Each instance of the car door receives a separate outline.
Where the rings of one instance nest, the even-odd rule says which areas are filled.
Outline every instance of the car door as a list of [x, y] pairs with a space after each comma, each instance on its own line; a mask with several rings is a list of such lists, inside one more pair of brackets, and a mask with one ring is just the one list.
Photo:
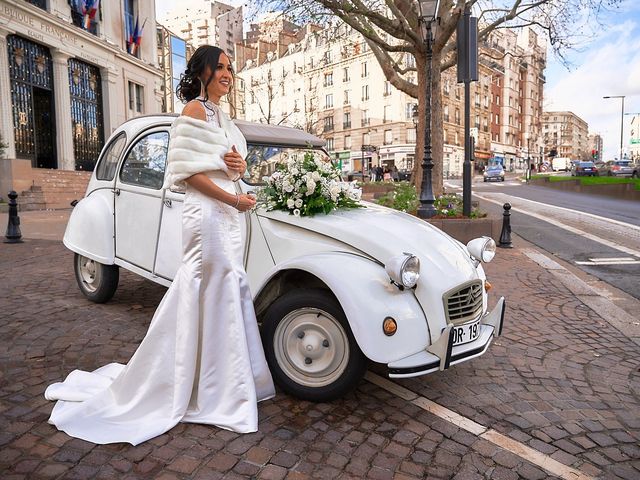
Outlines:
[[119, 173], [115, 187], [115, 250], [117, 258], [147, 271], [153, 271], [162, 206], [163, 192], [162, 187], [164, 179], [169, 134], [166, 129], [158, 128], [143, 132], [133, 143], [127, 152]]
[[176, 192], [166, 189], [162, 201], [162, 210], [158, 240], [157, 253], [155, 261], [154, 273], [159, 276], [169, 280], [173, 280], [181, 262], [182, 248], [182, 215], [184, 200], [184, 193]]

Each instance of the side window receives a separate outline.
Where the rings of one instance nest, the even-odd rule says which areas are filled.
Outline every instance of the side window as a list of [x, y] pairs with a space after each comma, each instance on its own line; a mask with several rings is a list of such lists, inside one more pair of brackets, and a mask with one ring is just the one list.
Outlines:
[[114, 178], [120, 156], [126, 143], [126, 137], [125, 133], [120, 133], [107, 147], [103, 156], [99, 163], [96, 172], [96, 178], [99, 180], [110, 181]]
[[151, 188], [156, 190], [161, 189], [163, 184], [169, 137], [168, 131], [151, 133], [138, 140], [128, 154], [124, 162], [120, 175], [120, 180], [125, 183]]

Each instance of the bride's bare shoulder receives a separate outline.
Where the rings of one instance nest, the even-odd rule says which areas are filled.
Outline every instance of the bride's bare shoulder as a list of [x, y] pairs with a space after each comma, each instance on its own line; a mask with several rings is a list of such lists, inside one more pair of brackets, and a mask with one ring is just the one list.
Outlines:
[[182, 115], [205, 121], [206, 121], [206, 114], [205, 109], [201, 102], [197, 100], [192, 100], [186, 104], [182, 111]]

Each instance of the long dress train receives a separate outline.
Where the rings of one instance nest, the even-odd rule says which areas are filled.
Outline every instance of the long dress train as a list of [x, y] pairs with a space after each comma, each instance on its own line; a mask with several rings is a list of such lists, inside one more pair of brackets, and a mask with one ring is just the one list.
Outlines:
[[[135, 445], [168, 431], [179, 422], [209, 424], [242, 433], [256, 431], [258, 422], [257, 402], [275, 396], [274, 385], [265, 359], [243, 261], [239, 216], [236, 209], [188, 187], [185, 195], [183, 214], [183, 262], [154, 315], [147, 334], [127, 365], [112, 363], [92, 372], [74, 371], [62, 382], [48, 387], [44, 395], [51, 400], [58, 400], [48, 422], [72, 436], [96, 443], [128, 442]], [[214, 171], [207, 174], [221, 188], [234, 193], [234, 185], [223, 172]]]

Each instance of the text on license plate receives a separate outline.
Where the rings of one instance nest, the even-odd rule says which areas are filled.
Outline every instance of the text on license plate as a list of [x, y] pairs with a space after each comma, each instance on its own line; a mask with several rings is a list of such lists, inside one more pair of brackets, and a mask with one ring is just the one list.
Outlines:
[[472, 323], [454, 327], [451, 332], [451, 334], [453, 337], [453, 345], [459, 345], [463, 344], [468, 343], [475, 340], [479, 337], [480, 331], [480, 319]]

